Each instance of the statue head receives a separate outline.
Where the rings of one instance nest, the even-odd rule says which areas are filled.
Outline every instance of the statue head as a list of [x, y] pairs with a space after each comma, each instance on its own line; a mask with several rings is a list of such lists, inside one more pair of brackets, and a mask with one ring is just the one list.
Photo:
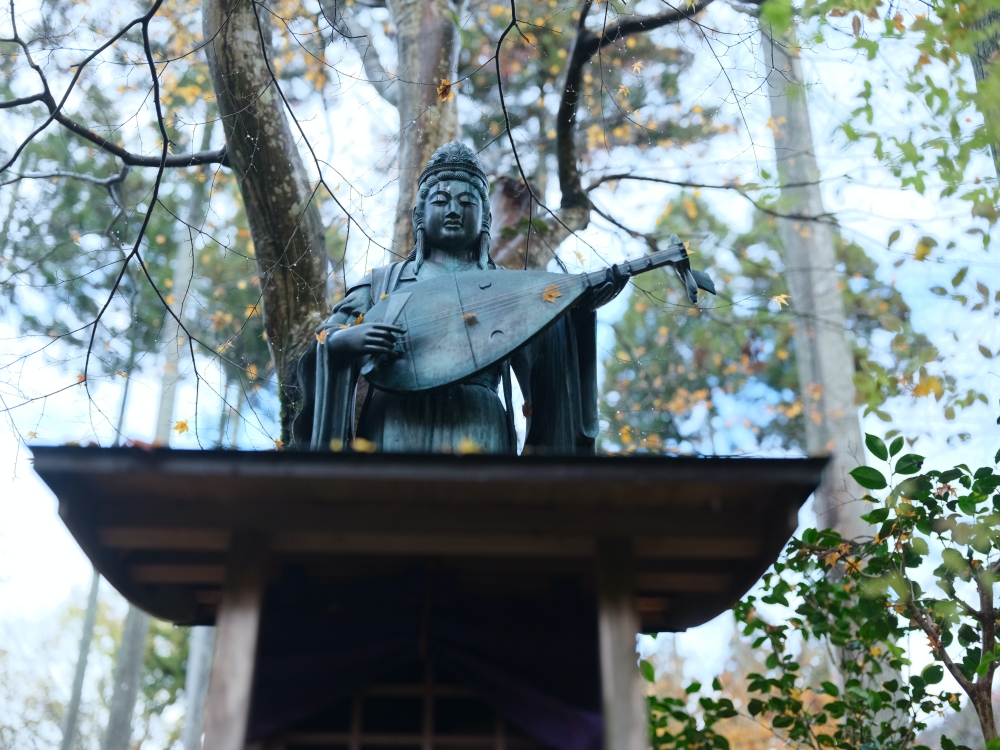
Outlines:
[[489, 264], [489, 243], [491, 220], [488, 180], [475, 154], [465, 145], [457, 141], [452, 141], [439, 148], [433, 155], [419, 178], [416, 204], [413, 210], [414, 248], [409, 258], [415, 261], [418, 271], [423, 262], [425, 242], [444, 248], [478, 250], [477, 262], [484, 270]]

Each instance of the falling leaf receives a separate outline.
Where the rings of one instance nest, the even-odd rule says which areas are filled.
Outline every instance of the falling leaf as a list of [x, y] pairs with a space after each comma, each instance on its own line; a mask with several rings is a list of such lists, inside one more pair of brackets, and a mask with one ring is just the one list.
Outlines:
[[640, 61], [636, 61], [632, 66], [632, 72], [635, 74], [639, 74], [645, 65]]
[[173, 294], [169, 294], [165, 296], [165, 301], [168, 306], [173, 306], [175, 301], [175, 298]]
[[462, 455], [479, 454], [484, 452], [484, 448], [469, 437], [463, 437], [460, 441], [456, 449], [457, 453]]
[[38, 437], [38, 433], [34, 431], [29, 431], [26, 435], [27, 439], [35, 439]]
[[626, 85], [624, 84], [620, 84], [618, 91], [619, 94], [623, 94], [626, 96], [630, 95], [630, 91]]
[[557, 298], [564, 296], [559, 290], [557, 284], [551, 284], [544, 290], [542, 297], [543, 301], [554, 304]]
[[216, 351], [221, 354], [222, 353], [233, 346], [233, 345], [231, 340], [217, 346]]
[[274, 442], [276, 449], [276, 450], [281, 451], [283, 448], [283, 444], [282, 440], [278, 439], [275, 439]]
[[475, 325], [478, 321], [475, 313], [467, 313], [462, 315], [463, 321], [464, 319], [467, 325]]
[[439, 99], [446, 102], [451, 101], [455, 95], [454, 89], [458, 87], [458, 83], [453, 84], [448, 78], [442, 78], [438, 87], [437, 88], [437, 94]]
[[329, 446], [331, 451], [336, 452], [342, 451], [343, 447], [343, 440], [335, 438], [330, 441]]
[[123, 371], [119, 370], [116, 370], [116, 374], [122, 378], [122, 379], [126, 379], [128, 378], [128, 374]]
[[319, 332], [315, 334], [316, 341], [321, 345], [325, 343], [328, 333], [329, 329], [324, 328]]
[[179, 434], [184, 434], [189, 432], [189, 429], [187, 420], [178, 420], [171, 429]]
[[353, 323], [352, 325], [357, 325], [361, 324], [364, 320], [364, 315], [362, 312]]
[[382, 300], [386, 299], [389, 295], [388, 293], [383, 293], [380, 295], [380, 299]]
[[77, 377], [77, 383], [82, 383], [86, 380], [85, 375], [81, 374], [79, 374], [75, 377]]
[[785, 294], [779, 294], [781, 295], [774, 295], [770, 300], [778, 304], [779, 310], [782, 305], [788, 306], [789, 295]]

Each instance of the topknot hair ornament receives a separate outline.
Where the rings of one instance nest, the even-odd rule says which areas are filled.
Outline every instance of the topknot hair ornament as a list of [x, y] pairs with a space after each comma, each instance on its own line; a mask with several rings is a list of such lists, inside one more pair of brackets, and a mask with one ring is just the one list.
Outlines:
[[418, 185], [423, 183], [432, 175], [445, 171], [453, 171], [460, 170], [471, 174], [481, 180], [484, 185], [489, 185], [489, 181], [475, 153], [460, 141], [452, 141], [442, 146], [435, 151], [418, 180]]

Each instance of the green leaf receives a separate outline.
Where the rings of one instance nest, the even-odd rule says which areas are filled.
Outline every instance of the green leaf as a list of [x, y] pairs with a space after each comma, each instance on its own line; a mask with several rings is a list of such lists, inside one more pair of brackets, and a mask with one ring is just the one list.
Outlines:
[[871, 524], [879, 524], [885, 522], [888, 517], [890, 510], [889, 508], [879, 508], [861, 517]]
[[889, 453], [891, 457], [897, 455], [902, 448], [904, 444], [904, 438], [901, 436], [894, 439], [889, 448]]
[[836, 685], [831, 682], [823, 682], [821, 683], [824, 693], [833, 697], [839, 697], [839, 690]]
[[1000, 737], [991, 740], [986, 743], [986, 750], [1000, 750]]
[[901, 234], [900, 230], [896, 228], [890, 235], [887, 244], [888, 247], [891, 247], [899, 238]]
[[907, 475], [917, 473], [923, 465], [924, 457], [914, 454], [905, 454], [897, 460], [895, 468], [895, 473]]
[[655, 682], [655, 671], [653, 665], [647, 660], [641, 660], [639, 665], [641, 674], [648, 682]]
[[865, 442], [868, 449], [876, 458], [885, 461], [888, 459], [888, 450], [882, 439], [870, 434], [865, 434]]
[[873, 468], [865, 466], [860, 466], [851, 471], [850, 474], [862, 487], [873, 490], [884, 489], [887, 485], [886, 479], [879, 471]]
[[942, 666], [935, 664], [926, 666], [920, 675], [926, 685], [932, 685], [940, 683], [942, 681], [944, 674]]
[[700, 691], [702, 686], [699, 682], [693, 682], [686, 688], [685, 693], [690, 694]]

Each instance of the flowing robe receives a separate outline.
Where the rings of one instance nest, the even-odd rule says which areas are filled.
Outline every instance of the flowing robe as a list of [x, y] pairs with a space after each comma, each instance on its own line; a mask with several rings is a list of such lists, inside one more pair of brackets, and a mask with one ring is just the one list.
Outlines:
[[[356, 436], [374, 442], [379, 450], [394, 452], [454, 452], [473, 445], [488, 453], [516, 453], [508, 367], [515, 372], [525, 400], [525, 413], [529, 420], [524, 452], [593, 453], [598, 426], [596, 368], [596, 315], [591, 309], [573, 309], [506, 360], [455, 384], [434, 390], [394, 395], [370, 387], [359, 418], [355, 420], [356, 395], [360, 371], [358, 359], [336, 356], [316, 342], [299, 361], [298, 374], [303, 401], [292, 430], [297, 448], [319, 451], [348, 446]], [[360, 284], [352, 288], [321, 327], [334, 330], [353, 323], [385, 295], [421, 280], [409, 259], [376, 269]], [[502, 381], [504, 398], [497, 391]]]

